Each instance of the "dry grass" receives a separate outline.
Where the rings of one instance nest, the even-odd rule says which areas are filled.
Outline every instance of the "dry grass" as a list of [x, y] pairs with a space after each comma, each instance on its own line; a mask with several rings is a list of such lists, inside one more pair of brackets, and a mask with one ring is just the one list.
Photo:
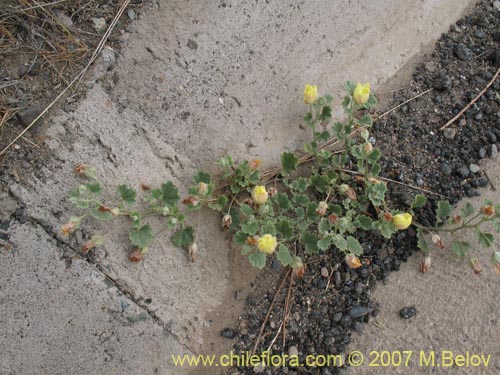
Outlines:
[[94, 49], [101, 39], [101, 35], [97, 34], [93, 27], [92, 18], [101, 17], [110, 22], [122, 2], [121, 0], [0, 0], [0, 146], [7, 144], [15, 133], [19, 131], [19, 126], [15, 120], [16, 113], [36, 101], [43, 106], [50, 102], [73, 78], [89, 60]]

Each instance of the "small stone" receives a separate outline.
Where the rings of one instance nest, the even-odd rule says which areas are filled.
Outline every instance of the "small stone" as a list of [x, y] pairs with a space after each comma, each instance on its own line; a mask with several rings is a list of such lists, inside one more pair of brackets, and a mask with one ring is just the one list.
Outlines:
[[322, 267], [321, 270], [321, 276], [325, 278], [328, 278], [329, 277], [329, 273], [327, 268], [326, 267]]
[[100, 34], [101, 33], [102, 33], [106, 30], [107, 26], [106, 20], [104, 18], [100, 17], [96, 18], [92, 18], [93, 26], [96, 32]]
[[350, 314], [351, 318], [356, 319], [365, 315], [369, 314], [373, 309], [368, 307], [362, 306], [353, 306], [349, 311], [349, 316]]
[[114, 50], [112, 48], [108, 47], [104, 47], [102, 50], [101, 54], [101, 58], [106, 70], [110, 70], [115, 63], [116, 61], [116, 54]]
[[341, 273], [338, 271], [337, 270], [334, 274], [334, 278], [336, 287], [338, 287], [342, 284], [342, 280]]
[[341, 325], [345, 328], [349, 328], [352, 324], [352, 319], [350, 315], [346, 314], [344, 314], [341, 319], [340, 322]]
[[327, 280], [323, 279], [319, 279], [321, 280], [318, 280], [317, 284], [317, 288], [321, 290], [325, 289], [327, 285]]
[[469, 168], [472, 173], [476, 173], [480, 171], [480, 167], [476, 164], [471, 164], [470, 163]]
[[451, 88], [452, 84], [451, 78], [447, 75], [440, 75], [434, 82], [434, 86], [433, 84], [434, 89], [438, 90], [439, 91], [445, 91]]
[[479, 158], [483, 159], [484, 158], [486, 157], [487, 152], [485, 148], [483, 147], [481, 147], [478, 152]]
[[457, 169], [457, 171], [458, 175], [463, 178], [467, 178], [470, 174], [470, 170], [466, 166], [462, 166]]
[[430, 61], [432, 62], [426, 62], [424, 65], [425, 70], [432, 73], [433, 72], [436, 70], [436, 66], [434, 62]]
[[197, 50], [198, 46], [196, 42], [190, 39], [188, 39], [187, 46], [189, 48], [193, 50]]
[[243, 294], [244, 294], [242, 290], [236, 290], [234, 293], [234, 298], [237, 300], [241, 300], [243, 296]]
[[452, 170], [448, 164], [444, 163], [441, 166], [441, 172], [446, 175], [450, 175], [452, 174]]
[[294, 312], [294, 314], [292, 315], [295, 321], [298, 321], [296, 322], [300, 321], [300, 314], [298, 312]]
[[462, 44], [459, 44], [455, 47], [454, 52], [457, 58], [463, 61], [466, 61], [471, 59], [474, 55], [474, 53], [469, 48]]
[[253, 295], [249, 296], [248, 296], [246, 300], [246, 303], [251, 306], [255, 306], [257, 303], [255, 296], [251, 296]]
[[491, 147], [490, 156], [493, 160], [494, 159], [498, 156], [498, 150], [496, 144], [492, 144]]
[[495, 0], [493, 3], [493, 7], [498, 11], [500, 11], [500, 0]]
[[127, 13], [128, 16], [130, 20], [134, 21], [135, 19], [136, 21], [137, 16], [134, 10], [133, 9], [129, 9]]
[[282, 265], [281, 265], [280, 261], [276, 260], [278, 259], [273, 259], [272, 263], [271, 264], [271, 268], [276, 271], [282, 270], [281, 269]]
[[298, 356], [299, 354], [298, 348], [295, 346], [290, 346], [288, 351], [289, 357], [294, 356]]
[[476, 29], [475, 36], [480, 39], [486, 38], [485, 37], [486, 35], [485, 34], [482, 30], [478, 29], [477, 31]]
[[481, 112], [479, 112], [474, 115], [474, 119], [478, 121], [482, 119], [483, 117], [483, 113]]
[[225, 338], [232, 339], [236, 337], [236, 331], [230, 328], [225, 328], [221, 333], [221, 335]]
[[456, 129], [452, 128], [446, 128], [443, 130], [443, 134], [446, 139], [453, 140], [455, 137], [457, 132]]
[[462, 118], [459, 122], [459, 126], [463, 127], [463, 125], [464, 127], [467, 123], [466, 119]]
[[64, 13], [62, 12], [58, 14], [57, 17], [62, 24], [68, 28], [73, 26], [73, 22], [71, 18], [67, 15]]
[[335, 322], [339, 322], [342, 318], [343, 314], [340, 312], [336, 313], [333, 316], [333, 321]]
[[364, 327], [363, 328], [363, 324], [361, 322], [356, 321], [353, 325], [353, 329], [357, 332], [362, 332]]
[[16, 116], [19, 121], [23, 126], [27, 126], [31, 124], [31, 122], [37, 118], [40, 114], [42, 112], [42, 108], [39, 104], [35, 102], [28, 106], [28, 107], [21, 110], [17, 112]]
[[416, 182], [417, 186], [423, 186], [424, 184], [424, 179], [423, 181], [422, 176], [421, 178], [420, 176], [416, 178]]
[[399, 313], [402, 318], [404, 319], [408, 319], [416, 315], [417, 311], [415, 307], [405, 307], [401, 309]]

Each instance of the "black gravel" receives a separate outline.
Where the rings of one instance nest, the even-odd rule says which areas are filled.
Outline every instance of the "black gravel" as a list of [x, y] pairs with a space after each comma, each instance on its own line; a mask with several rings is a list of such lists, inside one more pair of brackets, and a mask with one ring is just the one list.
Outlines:
[[[409, 87], [394, 94], [387, 110], [428, 89], [433, 90], [393, 112], [376, 123], [371, 135], [384, 154], [382, 162], [382, 175], [401, 182], [433, 191], [447, 197], [453, 204], [465, 196], [479, 195], [478, 188], [487, 186], [489, 182], [483, 171], [476, 168], [480, 159], [497, 156], [500, 137], [500, 79], [460, 118], [444, 133], [438, 129], [466, 106], [490, 81], [499, 67], [500, 13], [492, 8], [490, 2], [485, 0], [478, 4], [471, 14], [451, 26], [450, 31], [439, 39], [432, 54], [426, 57], [416, 69]], [[287, 280], [276, 301], [256, 353], [267, 350], [274, 338], [273, 353], [288, 353], [291, 347], [298, 350], [300, 359], [310, 354], [334, 354], [348, 351], [352, 331], [361, 331], [379, 312], [379, 305], [369, 297], [378, 281], [384, 280], [416, 251], [416, 232], [411, 228], [388, 241], [376, 233], [360, 233], [364, 251], [363, 266], [355, 270], [348, 269], [338, 251], [334, 250], [318, 256], [305, 256], [306, 272], [304, 278], [295, 281], [291, 295], [284, 348], [282, 334], [276, 336], [284, 315], [285, 303], [289, 285]], [[280, 275], [270, 265], [259, 277], [255, 294], [248, 298], [248, 304], [237, 331], [240, 332], [234, 346], [235, 351], [251, 351], [277, 288], [269, 289], [269, 285], [278, 285]], [[405, 209], [411, 202], [416, 191], [390, 183], [388, 197], [393, 206]], [[322, 375], [337, 374], [344, 370], [336, 368], [265, 368], [261, 374], [293, 374], [305, 373]], [[424, 225], [433, 224], [435, 204], [440, 198], [430, 195], [427, 205], [418, 212], [417, 219]], [[394, 319], [410, 318], [416, 314], [418, 307], [401, 306], [401, 312], [394, 312]], [[232, 374], [255, 374], [254, 369], [241, 367], [233, 370]], [[329, 277], [325, 278], [325, 267], [329, 272]]]

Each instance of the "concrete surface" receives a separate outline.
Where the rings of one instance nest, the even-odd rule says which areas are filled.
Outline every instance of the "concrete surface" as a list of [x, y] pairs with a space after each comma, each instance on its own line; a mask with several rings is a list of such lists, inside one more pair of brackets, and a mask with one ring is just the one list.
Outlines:
[[[430, 273], [424, 274], [418, 271], [422, 258], [418, 255], [411, 257], [407, 263], [402, 265], [399, 272], [391, 274], [385, 285], [379, 285], [372, 295], [373, 299], [381, 304], [381, 312], [377, 318], [379, 324], [367, 324], [362, 335], [353, 334], [350, 350], [359, 350], [367, 357], [367, 363], [351, 370], [351, 375], [396, 374], [468, 374], [495, 375], [500, 373], [500, 322], [499, 318], [500, 304], [498, 297], [500, 293], [500, 278], [491, 265], [491, 251], [480, 247], [471, 233], [466, 234], [462, 233], [461, 239], [472, 243], [472, 255], [480, 261], [483, 270], [479, 277], [473, 273], [467, 261], [456, 260], [449, 248], [445, 250], [433, 249]], [[436, 365], [443, 358], [440, 351], [451, 351], [457, 355], [476, 354], [492, 355], [488, 366], [473, 367], [469, 366], [441, 368], [424, 366], [419, 365], [420, 350], [427, 354], [431, 351], [435, 351]], [[390, 351], [410, 350], [414, 352], [409, 362], [409, 367], [368, 367], [370, 351]], [[496, 188], [500, 187], [500, 165], [496, 159], [482, 164], [482, 169], [488, 170], [488, 175]], [[477, 208], [481, 206], [483, 198], [489, 198], [496, 202], [500, 201], [500, 192], [489, 189], [482, 190], [482, 196], [469, 201]], [[416, 306], [418, 315], [408, 320], [404, 320], [399, 317], [399, 310], [406, 306]], [[496, 244], [500, 240], [500, 236], [490, 227], [490, 232], [496, 235]], [[449, 244], [449, 237], [443, 236], [443, 241]]]
[[[229, 304], [231, 274], [252, 276], [244, 267], [234, 268], [227, 255], [233, 252], [220, 231], [218, 217], [202, 214], [192, 220], [198, 231], [199, 255], [196, 263], [190, 263], [183, 252], [171, 246], [166, 233], [157, 239], [144, 263], [132, 264], [126, 259], [129, 248], [124, 222], [117, 222], [108, 227], [106, 244], [97, 251], [91, 265], [80, 262], [68, 267], [52, 253], [58, 248], [64, 259], [71, 259], [82, 242], [81, 235], [69, 241], [61, 237], [58, 229], [69, 217], [72, 211], [66, 199], [68, 192], [79, 183], [72, 171], [76, 164], [83, 162], [96, 166], [103, 183], [111, 190], [124, 181], [136, 187], [142, 182], [154, 185], [170, 179], [185, 189], [196, 167], [212, 169], [212, 161], [227, 153], [239, 158], [261, 157], [267, 164], [274, 164], [283, 150], [300, 148], [308, 133], [299, 127], [304, 111], [302, 92], [304, 83], [318, 83], [321, 92], [339, 93], [345, 79], [371, 81], [376, 90], [405, 63], [448, 28], [473, 1], [469, 0], [416, 1], [380, 0], [367, 2], [329, 1], [154, 1], [142, 16], [122, 36], [124, 47], [111, 72], [98, 66], [89, 82], [87, 96], [72, 113], [59, 112], [50, 120], [46, 144], [53, 154], [42, 170], [29, 174], [19, 171], [20, 182], [11, 186], [11, 192], [35, 226], [15, 227], [15, 249], [7, 256], [14, 265], [3, 268], [2, 278], [12, 279], [22, 269], [38, 269], [42, 277], [37, 288], [25, 287], [34, 283], [29, 273], [21, 274], [19, 284], [2, 284], [2, 298], [24, 292], [27, 304], [2, 304], [1, 324], [10, 328], [0, 336], [0, 353], [11, 353], [6, 365], [12, 374], [40, 374], [42, 365], [48, 373], [108, 374], [118, 370], [122, 374], [183, 374], [189, 369], [173, 369], [163, 360], [166, 353], [187, 348], [193, 352], [204, 351], [202, 335], [212, 327], [206, 317], [222, 305]], [[110, 279], [113, 288], [127, 294], [137, 309], [146, 312], [152, 319], [132, 327], [122, 318], [106, 319], [109, 314], [100, 310], [116, 309], [116, 300], [102, 292], [102, 279]], [[106, 344], [116, 352], [109, 363], [97, 343], [93, 349], [75, 351], [72, 344], [96, 342], [91, 330], [102, 324], [103, 330], [112, 331], [121, 339]], [[32, 254], [40, 249], [40, 239], [29, 234], [39, 233], [41, 228], [59, 241], [52, 243], [53, 251], [40, 258]], [[37, 305], [38, 328], [26, 328], [23, 314], [33, 314]], [[22, 345], [17, 332], [30, 332], [31, 345]], [[85, 230], [92, 233], [101, 230], [94, 222], [84, 223]], [[67, 296], [82, 292], [80, 305]], [[63, 323], [70, 314], [73, 324], [71, 331]], [[138, 335], [138, 349], [126, 343]], [[135, 351], [151, 353], [140, 362]], [[90, 270], [100, 276], [96, 279], [89, 276]], [[59, 301], [57, 309], [47, 301]], [[18, 346], [16, 351], [9, 349], [14, 341]], [[52, 279], [51, 273], [66, 275]]]

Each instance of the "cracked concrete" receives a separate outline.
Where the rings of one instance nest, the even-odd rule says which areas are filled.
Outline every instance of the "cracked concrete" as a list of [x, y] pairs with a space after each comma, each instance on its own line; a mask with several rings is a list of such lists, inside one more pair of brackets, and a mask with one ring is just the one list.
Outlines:
[[[2, 300], [2, 326], [7, 328], [0, 337], [0, 352], [8, 354], [1, 370], [8, 374], [138, 374], [183, 374], [190, 369], [173, 369], [168, 354], [204, 351], [203, 335], [212, 325], [206, 317], [222, 304], [231, 305], [235, 302], [227, 299], [231, 274], [251, 276], [244, 265], [235, 270], [228, 256], [234, 253], [219, 229], [219, 217], [201, 212], [191, 220], [198, 231], [199, 254], [196, 263], [190, 263], [183, 251], [172, 247], [166, 233], [156, 239], [149, 254], [141, 264], [131, 264], [126, 257], [130, 249], [123, 220], [117, 220], [104, 228], [92, 221], [86, 221], [78, 235], [69, 240], [62, 237], [58, 229], [74, 211], [67, 202], [67, 193], [79, 183], [72, 169], [81, 162], [96, 166], [101, 183], [111, 192], [121, 183], [158, 185], [171, 179], [184, 193], [196, 168], [213, 170], [213, 161], [228, 152], [237, 158], [262, 158], [267, 165], [274, 164], [284, 148], [297, 149], [308, 135], [300, 126], [304, 108], [301, 97], [304, 83], [317, 83], [321, 91], [338, 94], [345, 79], [370, 81], [377, 90], [411, 58], [439, 36], [471, 4], [472, 0], [402, 2], [395, 0], [365, 2], [247, 1], [212, 2], [156, 0], [122, 36], [123, 48], [112, 71], [91, 76], [88, 93], [73, 112], [58, 112], [50, 119], [45, 146], [52, 152], [43, 169], [21, 175], [21, 180], [9, 187], [28, 220], [35, 224], [14, 225], [9, 230], [14, 249], [2, 255]], [[91, 263], [78, 259], [75, 252], [90, 234], [106, 231], [106, 243], [92, 254]], [[124, 312], [115, 311], [122, 297], [139, 314], [154, 318], [132, 324]], [[107, 332], [106, 346], [99, 341], [100, 331]]]

